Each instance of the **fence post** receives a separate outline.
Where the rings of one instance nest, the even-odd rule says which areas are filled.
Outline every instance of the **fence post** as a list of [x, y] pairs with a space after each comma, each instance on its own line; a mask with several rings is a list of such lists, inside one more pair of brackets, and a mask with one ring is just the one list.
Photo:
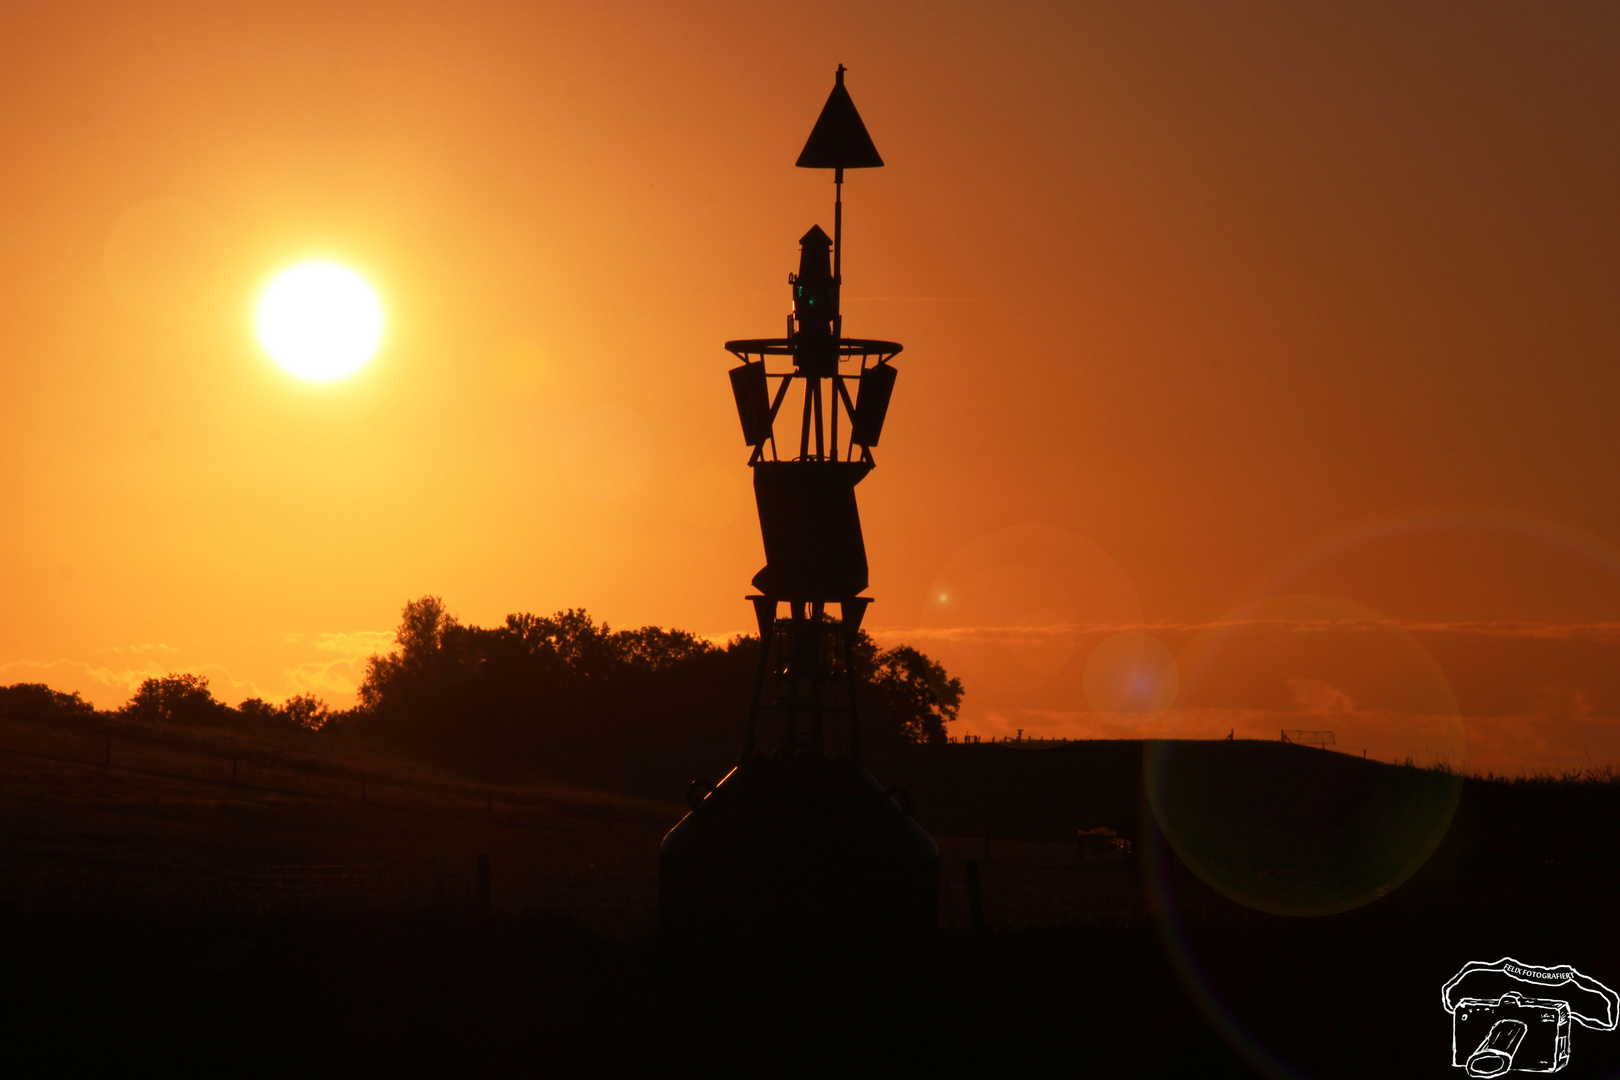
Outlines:
[[980, 876], [980, 866], [976, 859], [968, 859], [966, 865], [968, 891], [971, 925], [975, 934], [981, 936], [985, 933], [985, 925]]
[[477, 902], [480, 913], [486, 915], [490, 914], [490, 860], [488, 854], [480, 854], [477, 858]]

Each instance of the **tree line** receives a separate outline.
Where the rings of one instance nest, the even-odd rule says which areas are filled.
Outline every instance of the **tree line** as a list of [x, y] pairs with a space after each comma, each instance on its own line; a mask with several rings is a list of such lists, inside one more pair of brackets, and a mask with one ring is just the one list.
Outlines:
[[[323, 733], [355, 731], [453, 768], [489, 775], [541, 773], [663, 794], [695, 775], [713, 775], [737, 756], [761, 648], [758, 637], [740, 634], [721, 646], [687, 632], [651, 626], [619, 631], [574, 608], [547, 617], [516, 613], [494, 628], [464, 624], [449, 613], [439, 597], [428, 596], [406, 603], [391, 652], [369, 658], [356, 707], [335, 711], [309, 693], [275, 704], [254, 697], [234, 707], [215, 699], [204, 676], [182, 673], [147, 679], [113, 716], [161, 724], [224, 725]], [[904, 644], [884, 651], [863, 631], [850, 655], [859, 689], [863, 736], [869, 746], [942, 743], [964, 697], [961, 683], [923, 653]], [[37, 684], [0, 687], [0, 712], [90, 715], [95, 710], [77, 694], [65, 694]]]
[[[145, 679], [130, 700], [118, 709], [99, 713], [105, 716], [149, 722], [188, 725], [237, 725], [270, 729], [324, 730], [331, 721], [352, 715], [352, 711], [334, 712], [312, 694], [295, 695], [278, 706], [255, 696], [234, 707], [214, 698], [206, 677], [186, 672]], [[0, 715], [94, 716], [99, 712], [77, 692], [65, 693], [36, 682], [0, 686]]]

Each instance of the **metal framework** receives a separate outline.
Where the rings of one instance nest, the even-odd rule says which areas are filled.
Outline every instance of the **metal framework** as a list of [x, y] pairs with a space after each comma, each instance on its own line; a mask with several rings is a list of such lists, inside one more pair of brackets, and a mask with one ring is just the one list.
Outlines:
[[[771, 397], [768, 420], [772, 430], [768, 440], [771, 461], [780, 460], [773, 426], [795, 379], [804, 380], [800, 445], [796, 460], [862, 460], [873, 464], [869, 447], [862, 445], [857, 459], [855, 420], [862, 376], [873, 367], [887, 364], [904, 349], [899, 343], [872, 339], [834, 338], [835, 355], [840, 364], [858, 357], [861, 365], [854, 375], [836, 371], [829, 378], [808, 374], [796, 364], [787, 370], [765, 371], [766, 380], [780, 380]], [[766, 363], [766, 357], [795, 357], [798, 348], [793, 337], [769, 339], [744, 339], [726, 342], [724, 347], [746, 365]], [[755, 446], [749, 465], [764, 459], [765, 443]], [[840, 413], [844, 417], [848, 440], [841, 448], [839, 439]], [[827, 419], [824, 439], [824, 400], [832, 401], [832, 407], [825, 410]], [[852, 396], [848, 385], [856, 383], [856, 394]]]
[[[845, 168], [878, 167], [883, 163], [843, 88], [841, 67], [832, 97], [797, 164], [834, 170], [835, 207], [833, 236], [814, 226], [800, 239], [800, 266], [788, 279], [792, 300], [784, 337], [730, 340], [723, 346], [743, 363], [729, 373], [754, 482], [768, 565], [752, 579], [759, 595], [751, 596], [763, 646], [758, 681], [744, 740], [744, 758], [758, 752], [758, 714], [775, 711], [784, 719], [778, 754], [804, 753], [861, 755], [852, 655], [866, 607], [867, 565], [854, 488], [872, 468], [897, 373], [891, 362], [903, 349], [898, 342], [844, 336], [841, 310], [842, 188]], [[776, 429], [796, 383], [799, 392], [796, 454], [787, 431], [779, 442]], [[848, 722], [841, 739], [828, 725], [843, 716]], [[835, 621], [827, 608], [834, 603], [840, 610]]]

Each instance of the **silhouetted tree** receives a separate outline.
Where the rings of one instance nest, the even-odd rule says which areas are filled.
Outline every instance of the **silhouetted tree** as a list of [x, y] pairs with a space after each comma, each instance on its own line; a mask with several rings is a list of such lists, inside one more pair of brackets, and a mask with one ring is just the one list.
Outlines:
[[316, 731], [323, 730], [336, 714], [323, 702], [312, 694], [300, 694], [290, 698], [279, 707], [256, 697], [243, 701], [237, 710], [243, 721], [253, 726], [274, 729], [294, 729]]
[[292, 696], [284, 702], [279, 711], [291, 727], [311, 731], [320, 731], [329, 720], [331, 713], [327, 706], [313, 694], [306, 693]]
[[947, 740], [946, 724], [957, 719], [964, 692], [961, 680], [949, 677], [943, 666], [910, 646], [901, 645], [882, 652], [863, 630], [854, 653], [857, 674], [869, 703], [861, 715], [870, 740], [943, 745]]
[[279, 710], [275, 705], [258, 697], [254, 697], [245, 700], [239, 705], [237, 710], [244, 722], [254, 727], [270, 728], [278, 726]]
[[229, 722], [237, 716], [236, 711], [212, 697], [206, 677], [192, 674], [172, 674], [162, 678], [145, 679], [133, 697], [118, 711], [128, 718], [154, 722], [200, 725]]
[[[760, 642], [751, 635], [735, 638], [722, 647], [687, 632], [653, 627], [617, 631], [574, 608], [547, 617], [514, 613], [498, 628], [462, 625], [431, 595], [406, 604], [391, 654], [369, 658], [357, 708], [340, 721], [426, 753], [442, 761], [486, 769], [528, 769], [668, 794], [696, 775], [711, 775], [736, 756], [755, 677]], [[863, 633], [855, 661], [863, 683], [862, 725], [876, 743], [943, 742], [946, 723], [955, 718], [962, 695], [961, 684], [921, 653], [907, 647], [882, 651]]]
[[78, 692], [67, 693], [56, 691], [44, 684], [34, 683], [20, 683], [0, 688], [0, 715], [16, 714], [87, 715], [94, 713], [94, 706], [83, 700]]
[[456, 620], [445, 612], [442, 600], [437, 597], [427, 596], [406, 604], [396, 636], [397, 651], [386, 657], [373, 656], [368, 660], [366, 677], [361, 687], [361, 700], [368, 705], [376, 703], [366, 694], [379, 692], [381, 688], [402, 676], [425, 672], [437, 663], [446, 634], [458, 628]]

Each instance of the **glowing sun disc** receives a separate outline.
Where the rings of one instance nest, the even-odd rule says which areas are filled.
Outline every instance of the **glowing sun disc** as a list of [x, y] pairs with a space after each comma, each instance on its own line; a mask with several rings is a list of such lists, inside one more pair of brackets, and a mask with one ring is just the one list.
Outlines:
[[328, 261], [310, 261], [293, 266], [277, 274], [261, 293], [255, 317], [258, 340], [275, 363], [294, 376], [310, 381], [327, 382], [354, 373], [371, 359], [380, 344], [383, 328], [383, 310], [377, 294], [361, 276], [349, 268]]

